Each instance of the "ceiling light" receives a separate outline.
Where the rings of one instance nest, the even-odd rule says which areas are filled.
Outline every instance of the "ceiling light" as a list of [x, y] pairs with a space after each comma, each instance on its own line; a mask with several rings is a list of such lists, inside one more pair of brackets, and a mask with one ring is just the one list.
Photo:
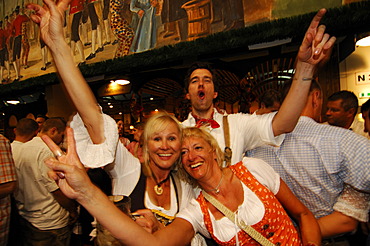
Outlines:
[[363, 47], [370, 46], [370, 34], [368, 31], [367, 33], [363, 33], [358, 35], [356, 39], [357, 40], [356, 42], [356, 46], [359, 47]]
[[119, 79], [115, 80], [111, 80], [110, 82], [112, 83], [116, 83], [120, 85], [126, 85], [130, 84], [130, 81], [125, 79]]
[[18, 100], [10, 100], [6, 101], [9, 105], [10, 104], [16, 105], [20, 103], [20, 101]]

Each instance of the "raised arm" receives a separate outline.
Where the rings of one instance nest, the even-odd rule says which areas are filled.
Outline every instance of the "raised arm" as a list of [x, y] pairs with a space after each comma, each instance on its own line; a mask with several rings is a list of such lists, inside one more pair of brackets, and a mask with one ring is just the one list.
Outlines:
[[298, 221], [301, 235], [303, 243], [303, 245], [307, 245], [309, 242], [317, 245], [321, 245], [321, 234], [319, 226], [317, 221], [314, 216], [309, 210], [309, 209], [302, 204], [294, 195], [289, 188], [281, 178], [280, 180], [280, 187], [279, 191], [276, 195], [277, 198], [283, 206], [288, 213], [290, 215]]
[[41, 36], [44, 41], [50, 50], [59, 74], [68, 94], [81, 117], [86, 127], [93, 142], [97, 144], [104, 142], [103, 127], [103, 118], [99, 107], [93, 93], [74, 62], [70, 49], [64, 38], [63, 31], [63, 24], [64, 12], [67, 8], [71, 0], [58, 0], [55, 4], [53, 0], [42, 0], [46, 6], [42, 6], [35, 4], [28, 4], [27, 7], [35, 12], [29, 17], [40, 26]]
[[56, 144], [48, 136], [42, 136], [42, 138], [58, 159], [54, 158], [47, 159], [45, 163], [52, 171], [48, 175], [57, 182], [62, 192], [71, 199], [74, 199], [87, 209], [92, 216], [96, 217], [100, 224], [110, 231], [114, 237], [121, 241], [125, 245], [131, 245], [136, 246], [147, 245], [160, 246], [169, 245], [173, 246], [180, 245], [188, 245], [195, 234], [192, 225], [184, 219], [177, 219], [170, 225], [165, 228], [160, 230], [154, 234], [150, 234], [115, 206], [101, 190], [92, 184], [86, 172], [77, 155], [75, 147], [75, 143], [72, 128], [67, 128], [68, 151], [65, 155]]
[[279, 111], [274, 118], [272, 123], [273, 131], [275, 136], [285, 133], [291, 132], [294, 128], [298, 120], [302, 110], [303, 109], [307, 99], [312, 78], [314, 77], [318, 67], [328, 61], [330, 57], [332, 49], [336, 40], [335, 36], [330, 38], [329, 34], [325, 33], [325, 26], [319, 24], [326, 11], [325, 9], [320, 9], [311, 22], [300, 47], [297, 57], [296, 71], [292, 83], [291, 87]]

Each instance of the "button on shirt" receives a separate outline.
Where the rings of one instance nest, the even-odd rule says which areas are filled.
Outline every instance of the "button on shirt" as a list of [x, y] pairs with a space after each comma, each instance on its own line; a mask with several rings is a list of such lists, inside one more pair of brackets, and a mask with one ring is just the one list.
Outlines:
[[370, 142], [369, 140], [350, 131], [342, 128], [319, 124], [310, 118], [302, 116], [293, 132], [286, 134], [285, 139], [280, 147], [263, 146], [247, 152], [248, 156], [262, 159], [269, 163], [287, 184], [294, 193], [314, 214], [318, 218], [330, 214], [333, 210], [333, 206], [342, 190], [343, 190], [344, 182], [361, 191], [370, 192]]

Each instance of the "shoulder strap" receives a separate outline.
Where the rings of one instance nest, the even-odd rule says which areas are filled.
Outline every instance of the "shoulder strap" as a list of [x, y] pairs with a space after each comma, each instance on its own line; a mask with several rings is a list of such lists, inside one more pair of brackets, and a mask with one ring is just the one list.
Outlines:
[[182, 188], [180, 180], [177, 174], [172, 172], [170, 174], [173, 181], [174, 186], [175, 190], [177, 205], [177, 214], [180, 210], [182, 195]]
[[202, 193], [205, 199], [207, 200], [221, 212], [231, 221], [236, 224], [236, 225], [247, 233], [252, 238], [263, 246], [274, 246], [274, 244], [265, 237], [251, 226], [245, 224], [244, 220], [238, 221], [235, 220], [235, 214], [215, 198], [203, 190]]
[[224, 159], [226, 163], [226, 166], [230, 166], [231, 165], [232, 151], [230, 147], [230, 137], [229, 128], [228, 119], [227, 115], [225, 116], [223, 116], [223, 126], [224, 134], [225, 146], [224, 155]]

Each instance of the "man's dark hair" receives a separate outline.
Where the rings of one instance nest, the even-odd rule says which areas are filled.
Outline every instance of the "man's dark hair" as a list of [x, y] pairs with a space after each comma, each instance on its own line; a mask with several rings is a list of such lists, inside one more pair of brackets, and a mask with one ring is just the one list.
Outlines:
[[38, 114], [36, 118], [44, 118], [46, 121], [48, 118], [48, 117], [42, 114]]
[[19, 120], [16, 126], [16, 134], [20, 136], [28, 136], [35, 133], [38, 129], [39, 127], [36, 121], [32, 119], [28, 118], [23, 118]]
[[361, 112], [364, 116], [365, 113], [367, 113], [369, 118], [370, 116], [370, 99], [369, 99], [363, 104], [362, 104], [361, 108]]
[[328, 101], [336, 101], [342, 99], [342, 101], [341, 105], [344, 109], [346, 111], [350, 110], [352, 108], [356, 109], [355, 110], [355, 114], [357, 113], [358, 105], [358, 100], [355, 94], [352, 92], [346, 90], [342, 90], [334, 93], [330, 96], [328, 97]]
[[137, 122], [134, 124], [134, 128], [138, 129], [143, 130], [145, 126], [145, 122]]
[[18, 15], [20, 12], [20, 6], [17, 6], [14, 11], [16, 11], [14, 12]]
[[260, 109], [261, 107], [262, 102], [264, 104], [266, 108], [272, 107], [273, 106], [275, 102], [281, 103], [282, 99], [281, 93], [279, 91], [272, 89], [268, 89], [270, 90], [266, 90], [259, 98], [259, 105]]
[[190, 77], [193, 72], [198, 69], [204, 69], [208, 70], [211, 74], [212, 76], [214, 87], [214, 91], [217, 92], [218, 92], [218, 81], [217, 76], [215, 71], [210, 64], [206, 63], [196, 62], [191, 65], [187, 71], [184, 82], [186, 92], [188, 92], [188, 89], [190, 81]]
[[56, 128], [59, 133], [64, 131], [66, 127], [66, 122], [63, 118], [59, 117], [54, 117], [46, 120], [42, 126], [41, 131], [42, 132], [46, 132], [51, 129], [51, 128], [56, 127]]

